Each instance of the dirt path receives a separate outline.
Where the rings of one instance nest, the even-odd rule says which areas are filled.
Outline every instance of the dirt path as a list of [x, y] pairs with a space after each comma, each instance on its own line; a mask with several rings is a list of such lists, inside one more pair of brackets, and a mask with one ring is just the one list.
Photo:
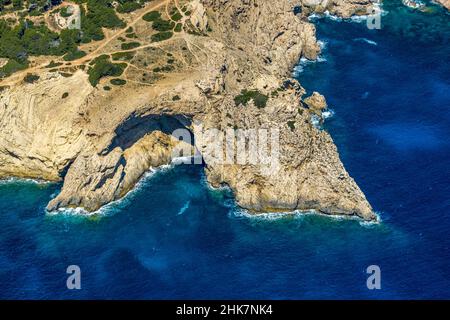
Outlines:
[[[93, 51], [85, 56], [79, 59], [69, 62], [71, 63], [70, 67], [77, 67], [84, 64], [88, 61], [100, 55], [99, 53], [103, 49], [114, 40], [124, 34], [129, 27], [134, 27], [147, 13], [155, 10], [172, 1], [173, 0], [163, 0], [158, 3], [148, 8], [139, 15], [129, 23], [122, 29], [119, 30], [115, 33], [106, 37], [100, 42], [98, 47]], [[4, 80], [0, 81], [0, 85], [5, 86], [12, 86], [22, 81], [26, 74], [36, 72], [45, 68], [48, 64], [48, 62], [42, 64], [31, 67], [21, 71], [17, 72]], [[55, 62], [61, 62], [66, 63], [68, 62], [61, 59], [54, 59]], [[70, 66], [61, 66], [55, 69], [61, 69]], [[145, 45], [147, 46], [141, 46], [144, 48], [152, 45]], [[127, 50], [122, 51], [116, 51], [119, 52], [127, 52]], [[136, 48], [133, 50], [137, 50], [140, 48]], [[172, 40], [173, 39], [169, 39], [165, 41]], [[116, 52], [112, 52], [111, 54]]]

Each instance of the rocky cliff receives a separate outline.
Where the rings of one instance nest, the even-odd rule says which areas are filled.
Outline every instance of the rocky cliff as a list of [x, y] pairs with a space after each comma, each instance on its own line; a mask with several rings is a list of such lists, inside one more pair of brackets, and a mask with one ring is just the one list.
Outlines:
[[[376, 218], [364, 195], [342, 165], [336, 148], [330, 135], [313, 124], [311, 117], [327, 107], [325, 99], [317, 93], [308, 98], [302, 86], [291, 78], [292, 67], [302, 58], [315, 59], [320, 51], [315, 35], [315, 26], [307, 21], [307, 14], [324, 9], [319, 3], [285, 0], [196, 0], [189, 3], [191, 16], [183, 21], [196, 31], [182, 32], [172, 39], [156, 44], [143, 44], [125, 73], [129, 79], [126, 85], [107, 90], [91, 86], [85, 71], [79, 69], [70, 76], [43, 68], [33, 70], [41, 76], [35, 83], [7, 82], [0, 93], [0, 175], [43, 179], [63, 182], [61, 193], [49, 203], [48, 210], [64, 207], [81, 207], [93, 212], [105, 204], [124, 196], [149, 168], [170, 163], [174, 149], [181, 143], [170, 133], [183, 127], [194, 133], [199, 124], [205, 129], [215, 129], [223, 133], [230, 129], [279, 129], [279, 157], [276, 170], [268, 172], [258, 164], [206, 162], [205, 169], [208, 181], [214, 186], [228, 186], [233, 190], [238, 205], [252, 212], [312, 210], [327, 214], [357, 216], [367, 220]], [[152, 83], [143, 83], [144, 79], [134, 78], [142, 67], [142, 59], [151, 60], [154, 51], [160, 56], [166, 53], [175, 61], [175, 71], [156, 78]], [[326, 3], [325, 7], [333, 13], [345, 17], [366, 12], [367, 1], [335, 0]], [[236, 97], [246, 90], [256, 92], [264, 98], [264, 105], [258, 105], [255, 97], [244, 103], [237, 103]], [[196, 141], [195, 148], [203, 155], [208, 146], [208, 139]], [[114, 47], [112, 43], [93, 51], [97, 54], [110, 54]], [[296, 16], [294, 8], [302, 8]], [[139, 22], [132, 25], [138, 30]]]

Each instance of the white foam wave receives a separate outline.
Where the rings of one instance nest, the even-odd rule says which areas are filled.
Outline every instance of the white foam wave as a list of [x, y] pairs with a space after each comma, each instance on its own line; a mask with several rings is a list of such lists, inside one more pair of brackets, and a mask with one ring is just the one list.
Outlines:
[[279, 212], [257, 213], [259, 214], [251, 213], [246, 210], [241, 208], [235, 207], [229, 212], [229, 216], [233, 218], [246, 219], [257, 220], [268, 221], [272, 221], [285, 219], [289, 218], [300, 219], [309, 213], [305, 212], [296, 211], [290, 212]]
[[55, 184], [55, 182], [47, 181], [38, 179], [20, 178], [16, 178], [10, 177], [12, 178], [0, 179], [0, 185], [15, 184], [25, 184], [44, 185], [48, 185]]
[[334, 110], [330, 109], [325, 110], [327, 111], [322, 112], [322, 115], [323, 119], [328, 119], [334, 116], [335, 114]]
[[231, 189], [230, 187], [226, 185], [222, 185], [218, 187], [215, 187], [211, 185], [208, 181], [205, 173], [203, 171], [201, 178], [201, 182], [205, 187], [211, 191], [216, 192], [230, 191]]
[[93, 212], [89, 212], [82, 208], [60, 208], [55, 211], [46, 211], [46, 214], [50, 216], [62, 215], [73, 216], [89, 217], [96, 216], [109, 216], [114, 214], [123, 209], [142, 189], [156, 174], [164, 172], [174, 167], [174, 165], [164, 165], [157, 168], [152, 168], [147, 171], [143, 176], [136, 184], [134, 188], [130, 191], [123, 197], [117, 200], [111, 202], [103, 206], [98, 210]]
[[376, 221], [363, 221], [360, 217], [356, 216], [338, 215], [331, 215], [322, 213], [315, 210], [307, 210], [305, 211], [297, 210], [290, 212], [274, 212], [262, 213], [254, 214], [256, 213], [251, 213], [247, 210], [238, 207], [234, 207], [230, 212], [229, 215], [234, 218], [249, 219], [254, 220], [269, 221], [273, 221], [285, 219], [302, 219], [307, 216], [319, 216], [328, 218], [337, 221], [347, 221], [351, 220], [358, 221], [361, 226], [368, 227], [372, 227], [380, 225], [382, 221], [378, 213], [375, 213], [376, 217]]
[[343, 21], [344, 19], [340, 17], [330, 14], [330, 13], [328, 10], [324, 12], [324, 17], [325, 17], [333, 21]]
[[310, 15], [309, 14], [308, 19], [310, 21], [314, 21], [323, 17], [322, 15], [315, 13], [314, 13]]
[[322, 56], [318, 56], [316, 60], [309, 60], [303, 57], [301, 58], [299, 63], [293, 68], [293, 77], [298, 77], [304, 70], [304, 68], [310, 64], [315, 63], [322, 63], [327, 61], [327, 59], [326, 58]]
[[[325, 18], [333, 21], [342, 22], [342, 21], [349, 22], [353, 22], [357, 23], [366, 22], [367, 20], [371, 15], [355, 15], [349, 18], [343, 18], [332, 14], [327, 10], [322, 14], [314, 13], [308, 16], [308, 20], [312, 22], [313, 22], [319, 19]], [[383, 16], [387, 15], [388, 11], [384, 10], [382, 4], [374, 4], [374, 6], [377, 12], [378, 12]]]
[[366, 38], [355, 38], [354, 41], [364, 42], [371, 45], [376, 46], [378, 45], [378, 43], [374, 41], [370, 40]]
[[327, 42], [323, 40], [318, 40], [317, 42], [321, 50], [322, 50], [326, 49], [328, 42]]
[[311, 122], [314, 127], [318, 129], [322, 129], [321, 125], [321, 121], [322, 119], [318, 116], [314, 114], [314, 115], [311, 116]]

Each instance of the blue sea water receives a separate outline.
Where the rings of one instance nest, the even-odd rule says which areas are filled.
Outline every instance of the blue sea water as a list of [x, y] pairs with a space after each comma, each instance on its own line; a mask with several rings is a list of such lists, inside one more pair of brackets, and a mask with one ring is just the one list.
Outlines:
[[[0, 298], [17, 299], [76, 299], [99, 298], [132, 299], [152, 298], [209, 299], [233, 298], [272, 299], [397, 299], [450, 298], [450, 63], [450, 16], [437, 7], [425, 14], [402, 7], [399, 1], [388, 1], [384, 7], [389, 13], [382, 17], [382, 30], [368, 30], [364, 23], [341, 22], [324, 19], [316, 21], [318, 36], [326, 44], [320, 62], [304, 63], [297, 77], [310, 94], [314, 89], [325, 95], [335, 115], [324, 123], [338, 146], [343, 162], [381, 216], [382, 224], [366, 225], [358, 221], [310, 215], [291, 216], [279, 219], [251, 219], [235, 211], [231, 195], [224, 191], [208, 189], [200, 166], [179, 166], [159, 171], [145, 178], [134, 192], [124, 200], [105, 209], [102, 217], [82, 217], [75, 215], [47, 215], [44, 210], [46, 204], [60, 189], [59, 185], [20, 181], [0, 182]], [[381, 266], [382, 290], [371, 291], [366, 288], [366, 268], [371, 265]], [[66, 287], [66, 268], [70, 265], [80, 265], [82, 290], [69, 291]]]

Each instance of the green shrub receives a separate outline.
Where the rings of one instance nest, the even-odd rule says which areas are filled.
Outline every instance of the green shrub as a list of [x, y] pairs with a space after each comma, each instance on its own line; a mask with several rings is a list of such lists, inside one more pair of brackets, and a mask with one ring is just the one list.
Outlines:
[[109, 82], [112, 84], [118, 86], [122, 86], [126, 84], [127, 82], [128, 81], [118, 78], [114, 79], [113, 79]]
[[177, 10], [176, 9], [175, 13], [172, 14], [171, 19], [174, 21], [178, 21], [183, 17], [181, 13]]
[[84, 44], [92, 41], [98, 41], [104, 39], [102, 28], [124, 28], [125, 24], [117, 15], [114, 9], [111, 5], [111, 0], [87, 0], [87, 4], [88, 10], [86, 11], [81, 5], [81, 26], [83, 34], [82, 41]]
[[158, 18], [160, 19], [156, 19], [152, 24], [152, 28], [157, 31], [164, 32], [172, 30], [175, 26], [175, 23], [172, 21], [165, 20]]
[[68, 8], [70, 7], [63, 7], [62, 9], [61, 7], [60, 14], [61, 16], [67, 18], [71, 16], [72, 16], [73, 12], [69, 12]]
[[134, 39], [138, 38], [136, 34], [134, 33], [129, 33], [125, 35], [127, 39], [128, 38], [130, 39]]
[[182, 23], [178, 23], [175, 28], [174, 31], [176, 32], [180, 32], [182, 31], [182, 27], [183, 27]]
[[70, 93], [66, 92], [62, 95], [62, 99], [66, 99], [69, 95], [69, 94]]
[[0, 78], [7, 77], [16, 72], [28, 68], [28, 61], [26, 60], [21, 62], [13, 59], [10, 59], [7, 63], [7, 64], [0, 68]]
[[88, 70], [90, 84], [95, 87], [99, 82], [101, 78], [109, 76], [117, 77], [122, 75], [123, 72], [126, 67], [126, 64], [114, 64], [109, 61], [109, 58], [103, 58], [97, 58], [93, 66]]
[[268, 96], [260, 93], [258, 90], [242, 90], [240, 95], [236, 96], [234, 100], [236, 106], [242, 105], [246, 106], [251, 99], [254, 103], [256, 107], [261, 108], [262, 108], [266, 107], [268, 100]]
[[136, 52], [132, 51], [134, 52], [120, 52], [112, 54], [112, 59], [115, 61], [129, 61], [135, 56]]
[[38, 75], [30, 74], [31, 73], [27, 74], [23, 80], [24, 80], [24, 82], [32, 84], [33, 83], [40, 79], [40, 77]]
[[126, 2], [122, 4], [120, 4], [117, 8], [117, 12], [122, 13], [129, 13], [139, 9], [142, 8], [142, 5], [136, 2]]
[[181, 100], [181, 97], [179, 95], [175, 95], [172, 99], [173, 101], [177, 101]]
[[148, 22], [152, 22], [160, 18], [161, 18], [161, 13], [157, 11], [151, 11], [143, 16], [143, 20], [147, 21]]
[[141, 44], [138, 42], [131, 42], [127, 43], [122, 43], [121, 45], [121, 49], [124, 50], [129, 50], [134, 49], [140, 46]]
[[79, 59], [87, 55], [86, 54], [84, 51], [82, 51], [77, 49], [75, 50], [70, 52], [66, 54], [63, 58], [66, 61], [71, 61]]
[[157, 42], [166, 40], [170, 39], [173, 35], [173, 32], [167, 31], [169, 32], [160, 32], [151, 36], [152, 43], [153, 42]]
[[55, 68], [60, 66], [64, 63], [56, 63], [52, 60], [46, 67], [47, 68]]
[[290, 131], [294, 131], [296, 127], [295, 126], [295, 121], [288, 121], [287, 123], [288, 127], [292, 130]]

